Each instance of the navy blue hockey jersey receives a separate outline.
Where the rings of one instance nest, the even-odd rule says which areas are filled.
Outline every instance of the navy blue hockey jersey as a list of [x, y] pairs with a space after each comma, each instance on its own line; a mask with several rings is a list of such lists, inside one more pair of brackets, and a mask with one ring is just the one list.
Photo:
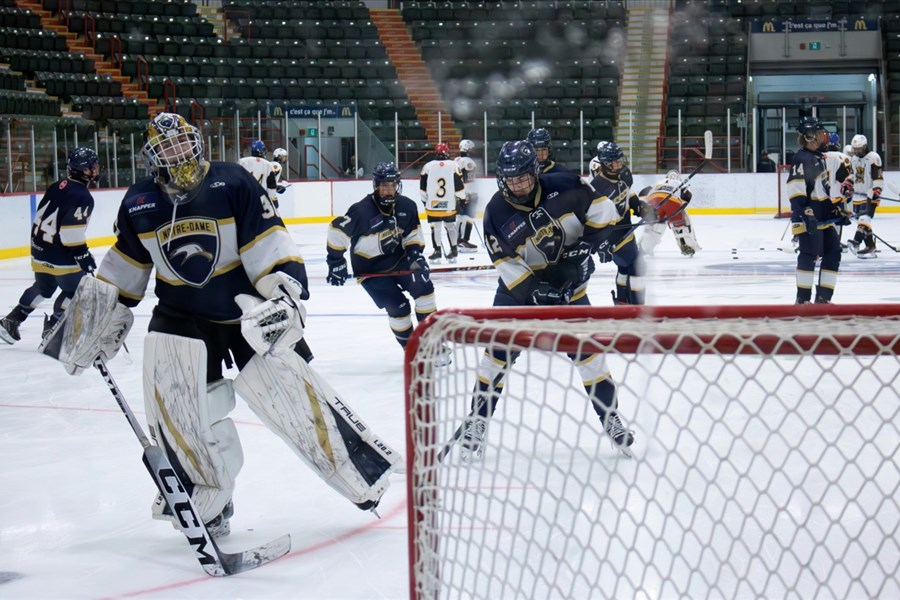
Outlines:
[[[831, 190], [830, 176], [825, 157], [822, 153], [802, 148], [794, 154], [787, 182], [792, 212], [791, 222], [799, 223], [806, 208], [812, 208], [815, 218], [819, 222], [818, 229], [832, 227], [834, 223], [822, 224], [823, 221], [828, 221], [840, 215], [833, 202], [833, 197], [839, 195], [836, 190]], [[851, 174], [844, 166], [839, 166], [836, 181], [841, 181]]]
[[351, 205], [346, 214], [333, 220], [327, 237], [327, 257], [330, 262], [339, 260], [346, 250], [350, 248], [350, 263], [354, 274], [381, 273], [410, 268], [404, 259], [409, 252], [421, 253], [424, 248], [417, 206], [410, 198], [400, 195], [396, 197], [393, 214], [385, 214], [375, 202], [373, 195], [369, 194], [361, 200]]
[[[491, 260], [497, 269], [501, 281], [517, 300], [527, 305], [545, 270], [559, 264], [563, 250], [583, 240], [589, 242], [595, 250], [610, 234], [609, 226], [619, 220], [614, 204], [606, 198], [600, 198], [590, 186], [582, 182], [578, 175], [568, 172], [539, 175], [537, 196], [533, 207], [520, 206], [507, 201], [502, 192], [495, 193], [486, 207], [483, 220], [485, 238]], [[574, 299], [583, 292], [583, 284], [576, 292]]]
[[51, 185], [39, 203], [32, 223], [31, 242], [32, 271], [57, 275], [64, 275], [78, 272], [80, 268], [73, 257], [87, 249], [86, 236], [88, 223], [94, 208], [94, 200], [86, 186], [81, 182], [69, 179], [64, 179]]
[[123, 199], [116, 221], [117, 241], [100, 266], [98, 277], [119, 288], [121, 301], [130, 306], [137, 304], [144, 295], [153, 268], [157, 269], [155, 294], [161, 304], [187, 314], [211, 321], [232, 322], [240, 318], [241, 311], [233, 299], [239, 293], [259, 295], [254, 286], [260, 278], [275, 271], [284, 271], [304, 285], [304, 298], [308, 296], [306, 270], [299, 252], [266, 192], [240, 165], [213, 161], [196, 197], [188, 203], [178, 206], [173, 218], [173, 207], [152, 179], [145, 179], [131, 186]]

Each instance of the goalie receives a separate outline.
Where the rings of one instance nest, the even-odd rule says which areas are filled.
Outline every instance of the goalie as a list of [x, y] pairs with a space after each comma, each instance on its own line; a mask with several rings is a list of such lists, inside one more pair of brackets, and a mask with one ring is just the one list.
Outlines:
[[[363, 510], [374, 509], [388, 486], [388, 476], [399, 457], [363, 423], [357, 414], [293, 349], [304, 332], [307, 274], [302, 259], [263, 187], [237, 164], [205, 162], [202, 134], [177, 114], [161, 113], [148, 125], [143, 153], [154, 177], [136, 183], [126, 192], [116, 219], [117, 242], [101, 263], [97, 278], [84, 277], [66, 313], [47, 338], [42, 351], [64, 362], [71, 374], [89, 367], [97, 357], [111, 358], [121, 346], [132, 322], [131, 310], [143, 297], [154, 267], [158, 304], [154, 307], [144, 350], [143, 381], [146, 415], [152, 438], [168, 455], [213, 537], [228, 534], [235, 480], [244, 460], [235, 424], [228, 417], [238, 392], [267, 427], [283, 439], [327, 484]], [[152, 507], [154, 518], [175, 520], [160, 496]], [[223, 378], [223, 365], [241, 370], [234, 381]]]
[[680, 208], [692, 199], [692, 194], [687, 185], [683, 185], [678, 170], [669, 170], [664, 181], [643, 189], [639, 195], [645, 201], [656, 209], [659, 219], [664, 222], [655, 223], [647, 226], [639, 244], [641, 252], [651, 257], [661, 240], [667, 226], [673, 232], [682, 255], [687, 256], [692, 256], [701, 249], [695, 235], [690, 218], [686, 210]]

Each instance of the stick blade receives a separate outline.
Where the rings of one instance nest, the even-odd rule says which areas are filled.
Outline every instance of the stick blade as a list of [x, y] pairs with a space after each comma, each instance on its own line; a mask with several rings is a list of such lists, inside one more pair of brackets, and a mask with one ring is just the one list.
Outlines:
[[285, 555], [291, 550], [292, 542], [290, 534], [286, 534], [267, 543], [239, 553], [221, 553], [221, 562], [224, 569], [224, 575], [232, 575], [251, 570], [273, 561]]
[[706, 130], [704, 133], [704, 158], [708, 160], [712, 158], [713, 146], [713, 134], [711, 130]]

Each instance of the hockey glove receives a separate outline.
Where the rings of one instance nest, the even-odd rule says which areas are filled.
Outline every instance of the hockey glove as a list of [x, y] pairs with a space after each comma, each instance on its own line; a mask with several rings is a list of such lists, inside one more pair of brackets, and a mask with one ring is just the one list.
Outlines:
[[278, 185], [275, 189], [278, 194], [281, 194], [285, 193], [286, 189], [286, 187], [281, 185]]
[[605, 263], [612, 262], [613, 258], [612, 245], [608, 239], [600, 244], [597, 250], [598, 259], [601, 263]]
[[848, 226], [851, 224], [850, 217], [852, 214], [845, 209], [843, 200], [840, 200], [832, 205], [833, 222], [839, 226]]
[[561, 259], [575, 266], [577, 270], [577, 275], [576, 280], [579, 285], [584, 282], [588, 281], [595, 268], [593, 260], [591, 256], [592, 252], [591, 244], [583, 239], [574, 245], [564, 250]]
[[872, 193], [872, 201], [879, 201], [882, 192], [882, 188], [878, 187], [874, 187], [871, 189]]
[[651, 224], [657, 223], [659, 219], [656, 208], [650, 204], [646, 202], [640, 201], [640, 215], [644, 222]]
[[241, 332], [245, 339], [255, 352], [263, 356], [280, 354], [293, 348], [296, 343], [303, 337], [306, 310], [301, 301], [304, 294], [303, 286], [293, 278], [283, 272], [276, 272], [262, 278], [256, 285], [258, 291], [270, 298], [266, 300], [247, 294], [240, 294], [235, 297], [235, 301], [242, 310], [241, 323]]
[[793, 235], [798, 235], [815, 232], [818, 224], [812, 208], [808, 207], [804, 211], [799, 222], [792, 222], [791, 227]]
[[840, 191], [841, 189], [841, 194], [845, 199], [849, 199], [852, 197], [854, 190], [854, 186], [852, 178], [848, 178], [843, 182], [841, 184]]
[[562, 291], [546, 282], [541, 282], [532, 295], [532, 300], [535, 305], [549, 306], [554, 305], [561, 305], [568, 304], [570, 298], [568, 291]]
[[97, 267], [94, 259], [87, 246], [85, 245], [75, 250], [73, 257], [80, 268], [87, 273], [93, 273]]
[[338, 261], [334, 262], [328, 261], [328, 267], [329, 271], [325, 281], [333, 286], [343, 286], [345, 282], [349, 277], [346, 260], [342, 257]]
[[423, 282], [428, 280], [430, 273], [430, 267], [424, 256], [420, 253], [414, 253], [407, 256], [410, 264], [409, 269], [412, 273], [412, 276], [415, 281], [419, 277]]

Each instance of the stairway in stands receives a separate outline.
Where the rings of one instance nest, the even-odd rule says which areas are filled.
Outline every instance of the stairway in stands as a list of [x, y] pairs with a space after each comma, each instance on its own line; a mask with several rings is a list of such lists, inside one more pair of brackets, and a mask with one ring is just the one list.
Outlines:
[[626, 156], [630, 156], [632, 171], [640, 173], [656, 173], [658, 169], [656, 155], [656, 147], [662, 124], [666, 85], [666, 68], [669, 34], [669, 8], [661, 8], [649, 2], [641, 3], [629, 3], [625, 58], [621, 76], [619, 112], [615, 129], [615, 142], [625, 149]]
[[102, 55], [96, 54], [93, 47], [89, 46], [86, 39], [79, 39], [77, 33], [69, 31], [64, 23], [63, 23], [49, 11], [44, 9], [40, 0], [16, 0], [17, 7], [29, 9], [40, 17], [43, 29], [54, 32], [65, 38], [68, 50], [74, 53], [81, 53], [94, 62], [96, 72], [101, 75], [106, 74], [121, 84], [123, 97], [136, 99], [147, 106], [151, 118], [163, 110], [161, 105], [157, 104], [155, 99], [150, 99], [146, 91], [140, 89], [139, 84], [131, 82], [130, 78], [123, 75], [120, 69]]
[[[432, 77], [398, 10], [394, 9], [370, 9], [371, 20], [378, 30], [382, 42], [404, 88], [431, 143], [436, 144], [439, 140], [449, 144], [451, 148], [456, 148], [461, 138], [461, 133], [455, 125]], [[438, 125], [440, 112], [440, 136]]]

